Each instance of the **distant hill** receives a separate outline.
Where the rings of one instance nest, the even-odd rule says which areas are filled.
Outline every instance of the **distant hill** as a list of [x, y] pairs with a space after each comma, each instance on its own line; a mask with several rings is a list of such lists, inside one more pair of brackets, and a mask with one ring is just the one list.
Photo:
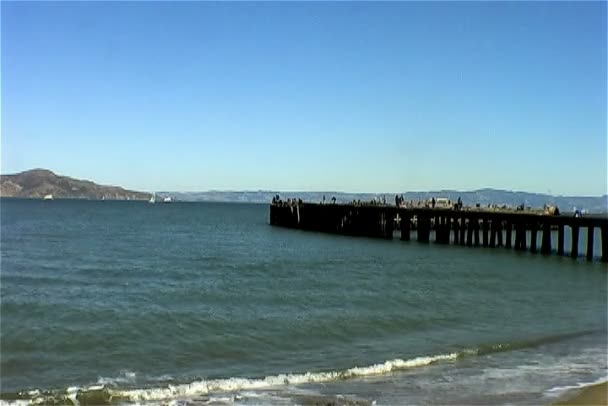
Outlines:
[[[572, 196], [557, 196], [542, 194], [491, 189], [481, 189], [473, 191], [461, 191], [447, 190], [423, 192], [398, 192], [407, 200], [421, 200], [440, 197], [445, 197], [454, 201], [460, 197], [465, 205], [473, 206], [478, 203], [483, 206], [490, 204], [505, 205], [514, 207], [523, 204], [530, 207], [539, 208], [546, 204], [556, 205], [564, 212], [573, 211], [574, 207], [596, 213], [608, 213], [608, 195], [588, 197]], [[298, 198], [308, 202], [320, 202], [324, 195], [328, 203], [332, 197], [336, 197], [337, 202], [350, 202], [354, 200], [369, 201], [373, 198], [379, 199], [385, 196], [387, 203], [394, 204], [395, 193], [376, 194], [366, 193], [350, 193], [326, 191], [322, 192], [292, 192], [270, 191], [209, 191], [205, 192], [159, 192], [160, 196], [170, 196], [177, 200], [188, 201], [260, 203], [269, 203], [276, 194], [280, 195], [282, 199], [293, 198]]]
[[32, 198], [41, 198], [48, 194], [52, 194], [55, 199], [59, 198], [74, 199], [86, 199], [99, 200], [103, 199], [112, 200], [145, 200], [149, 199], [151, 194], [127, 190], [120, 187], [99, 185], [93, 182], [86, 180], [80, 180], [64, 176], [60, 176], [49, 170], [41, 169], [34, 169], [11, 175], [0, 175], [0, 197], [7, 197]]

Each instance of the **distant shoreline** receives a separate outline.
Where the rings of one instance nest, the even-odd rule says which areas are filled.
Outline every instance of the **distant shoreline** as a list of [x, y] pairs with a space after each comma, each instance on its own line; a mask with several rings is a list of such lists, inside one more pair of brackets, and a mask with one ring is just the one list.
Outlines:
[[119, 202], [123, 201], [142, 202], [147, 202], [147, 199], [105, 199], [70, 197], [54, 197], [50, 200], [45, 200], [41, 197], [26, 197], [4, 196], [0, 196], [0, 199], [15, 200], [41, 201], [51, 202], [54, 201], [100, 201], [98, 202], [106, 201]]
[[[46, 201], [42, 198], [36, 197], [24, 197], [0, 196], [0, 200], [16, 200], [39, 201], [44, 201], [51, 204], [54, 201], [77, 201], [100, 202], [140, 202], [147, 203], [148, 199], [103, 199], [83, 198], [61, 197], [54, 197], [51, 201]], [[261, 202], [233, 201], [195, 200], [173, 200], [169, 203], [165, 203], [157, 200], [156, 205], [168, 205], [178, 203], [194, 203], [217, 204], [234, 204], [257, 205], [268, 205], [268, 202]]]

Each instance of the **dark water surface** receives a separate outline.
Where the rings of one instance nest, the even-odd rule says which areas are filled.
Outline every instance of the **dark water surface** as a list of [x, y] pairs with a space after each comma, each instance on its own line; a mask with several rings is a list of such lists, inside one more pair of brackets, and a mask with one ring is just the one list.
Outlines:
[[464, 248], [335, 236], [269, 227], [267, 205], [191, 203], [149, 204], [142, 202], [1, 200], [1, 397], [8, 401], [24, 399], [103, 403], [156, 402], [274, 404], [306, 403], [318, 399], [345, 399], [382, 404], [437, 403], [549, 403], [566, 387], [606, 378], [607, 265], [553, 256], [548, 258], [504, 249]]

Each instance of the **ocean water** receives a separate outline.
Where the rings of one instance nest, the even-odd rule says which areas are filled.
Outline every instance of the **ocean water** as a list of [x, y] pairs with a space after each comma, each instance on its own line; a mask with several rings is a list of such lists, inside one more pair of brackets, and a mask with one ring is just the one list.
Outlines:
[[267, 205], [193, 203], [149, 204], [142, 202], [1, 200], [1, 228], [0, 398], [6, 403], [141, 404], [457, 404], [550, 404], [566, 391], [607, 377], [607, 264], [516, 252], [507, 249], [472, 248], [338, 236], [269, 227]]

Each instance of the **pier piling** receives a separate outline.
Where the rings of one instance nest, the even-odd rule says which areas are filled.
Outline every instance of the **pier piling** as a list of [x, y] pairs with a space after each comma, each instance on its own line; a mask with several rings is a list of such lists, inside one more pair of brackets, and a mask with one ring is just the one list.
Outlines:
[[608, 262], [608, 225], [603, 225], [601, 228], [602, 248], [602, 254], [601, 258], [603, 262]]
[[515, 224], [515, 250], [521, 251], [525, 251], [527, 248], [527, 238], [525, 226], [522, 222], [518, 222], [516, 223]]
[[411, 217], [407, 216], [403, 216], [402, 218], [401, 216], [401, 240], [406, 241], [410, 241], [411, 229]]
[[551, 226], [549, 222], [545, 221], [543, 224], [543, 232], [542, 237], [541, 254], [544, 255], [549, 255], [551, 252]]
[[498, 247], [503, 246], [503, 221], [499, 220], [497, 222], [497, 227], [498, 243]]
[[488, 247], [488, 234], [489, 226], [487, 218], [483, 218], [482, 222], [483, 234], [482, 242], [484, 247]]
[[493, 220], [490, 225], [491, 232], [490, 233], [490, 240], [489, 245], [491, 248], [495, 248], [496, 246], [497, 228], [498, 222], [495, 220]]
[[577, 258], [578, 256], [579, 234], [579, 226], [577, 225], [572, 225], [571, 228], [571, 257], [573, 258]]
[[418, 221], [417, 230], [417, 236], [418, 242], [425, 243], [429, 243], [430, 238], [430, 234], [431, 218], [427, 216], [418, 216], [417, 223]]
[[592, 226], [588, 226], [587, 229], [587, 243], [586, 258], [588, 261], [592, 261], [593, 259], [594, 231], [594, 227]]
[[538, 224], [534, 221], [531, 225], [531, 233], [530, 252], [533, 253], [537, 253], [537, 244]]
[[473, 245], [473, 232], [474, 226], [473, 221], [472, 219], [468, 219], [467, 236], [467, 245], [468, 247], [472, 247]]
[[460, 216], [460, 244], [461, 246], [465, 246], [466, 244], [466, 237], [467, 225], [464, 217], [462, 216]]
[[564, 249], [565, 229], [564, 224], [559, 224], [558, 227], [558, 237], [557, 254], [560, 256], [564, 256]]

